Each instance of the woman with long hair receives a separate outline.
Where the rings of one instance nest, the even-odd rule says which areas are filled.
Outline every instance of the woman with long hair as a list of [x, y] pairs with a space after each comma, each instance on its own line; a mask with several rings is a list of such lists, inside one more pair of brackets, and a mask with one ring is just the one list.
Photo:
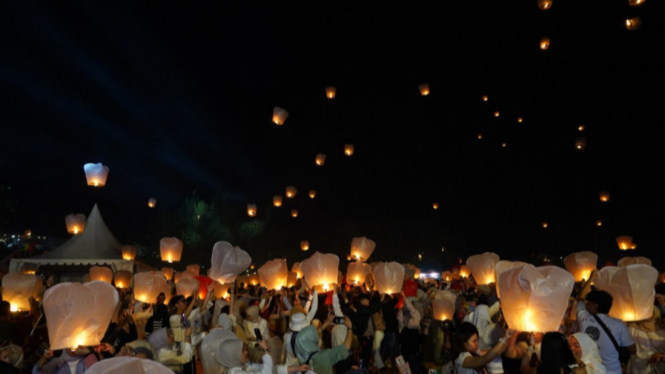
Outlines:
[[487, 369], [486, 365], [503, 353], [508, 346], [508, 342], [515, 334], [514, 330], [506, 330], [505, 335], [499, 340], [497, 344], [488, 351], [483, 354], [479, 351], [478, 332], [477, 328], [471, 323], [467, 322], [463, 322], [458, 327], [453, 337], [453, 346], [456, 370], [457, 374], [487, 374]]
[[530, 356], [535, 354], [534, 347], [530, 346], [526, 354], [522, 356], [522, 364], [520, 370], [522, 374], [586, 374], [586, 370], [577, 365], [577, 361], [574, 356], [569, 345], [568, 339], [562, 334], [558, 332], [548, 332], [543, 336], [540, 353], [540, 362], [536, 368], [529, 367]]

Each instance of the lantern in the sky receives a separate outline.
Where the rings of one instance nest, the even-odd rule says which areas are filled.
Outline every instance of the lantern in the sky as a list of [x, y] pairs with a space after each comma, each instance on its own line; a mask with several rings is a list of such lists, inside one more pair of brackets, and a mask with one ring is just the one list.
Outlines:
[[500, 112], [499, 111], [495, 111], [494, 114], [495, 117], [499, 117], [500, 116]]
[[207, 296], [208, 292], [208, 288], [214, 281], [210, 278], [206, 276], [202, 275], [198, 275], [193, 279], [196, 279], [199, 283], [198, 295], [199, 299], [204, 300]]
[[137, 247], [133, 245], [124, 245], [121, 247], [121, 251], [123, 260], [134, 260], [137, 253]]
[[602, 227], [602, 220], [597, 220], [596, 222], [596, 226], [600, 227], [601, 225]]
[[288, 111], [285, 110], [279, 107], [274, 107], [273, 111], [272, 122], [277, 125], [283, 125], [283, 124], [286, 120], [289, 114]]
[[434, 318], [440, 321], [452, 320], [454, 313], [457, 295], [449, 291], [437, 291], [434, 298], [432, 302]]
[[548, 37], [543, 37], [540, 41], [540, 49], [543, 50], [547, 50], [550, 46], [551, 41], [550, 40]]
[[570, 254], [564, 258], [564, 264], [567, 270], [573, 275], [576, 282], [579, 282], [584, 280], [588, 280], [593, 270], [597, 269], [597, 260], [598, 256], [594, 253], [589, 251], [579, 252]]
[[478, 134], [478, 136], [477, 136], [480, 141], [482, 138], [482, 134]]
[[507, 270], [511, 269], [515, 267], [518, 267], [526, 265], [526, 263], [518, 261], [514, 262], [502, 260], [498, 262], [495, 266], [495, 271], [496, 287], [497, 297], [500, 298], [500, 290], [501, 286], [500, 281], [500, 274]]
[[439, 208], [439, 204], [438, 202], [434, 202], [433, 205], [433, 209], [436, 210]]
[[374, 250], [376, 246], [375, 242], [363, 236], [364, 237], [356, 237], [352, 239], [351, 248], [351, 256], [356, 259], [363, 261], [366, 261], [370, 257]]
[[616, 239], [617, 244], [620, 250], [626, 250], [633, 249], [635, 248], [631, 248], [633, 243], [632, 244], [633, 239], [632, 236], [618, 236]]
[[176, 272], [174, 276], [174, 282], [177, 283], [182, 279], [191, 279], [195, 278], [198, 274], [188, 270], [186, 270], [182, 272]]
[[247, 212], [248, 216], [252, 217], [256, 216], [257, 212], [257, 208], [255, 204], [248, 204], [247, 207]]
[[287, 287], [290, 287], [288, 288], [295, 286], [298, 279], [298, 274], [292, 271], [291, 270], [288, 274], [287, 279]]
[[635, 18], [630, 18], [625, 20], [625, 25], [628, 30], [635, 30], [639, 28], [641, 24], [641, 18], [639, 17], [633, 17]]
[[318, 286], [322, 286], [322, 289], [327, 291], [331, 286], [337, 282], [339, 260], [338, 256], [331, 254], [323, 254], [317, 251], [310, 257], [300, 263], [300, 269], [303, 275], [310, 287]]
[[622, 257], [617, 263], [617, 265], [621, 267], [625, 267], [629, 265], [640, 264], [651, 266], [652, 264], [651, 260], [645, 257]]
[[587, 143], [586, 138], [587, 137], [576, 137], [575, 144], [575, 148], [579, 150], [581, 150], [585, 148]]
[[347, 156], [352, 156], [354, 152], [354, 145], [352, 144], [345, 144], [344, 150], [344, 154]]
[[606, 190], [604, 190], [599, 192], [599, 197], [601, 202], [608, 202], [610, 198], [610, 192]]
[[161, 260], [170, 263], [176, 262], [180, 261], [182, 255], [183, 245], [182, 241], [175, 237], [165, 237], [160, 240], [160, 248]]
[[309, 241], [306, 240], [302, 240], [300, 244], [301, 250], [305, 251], [309, 250]]
[[373, 273], [377, 290], [383, 294], [389, 294], [398, 293], [401, 291], [404, 279], [404, 273], [405, 271], [404, 266], [396, 262], [390, 262], [386, 263], [380, 263], [373, 269]]
[[134, 274], [134, 298], [139, 301], [150, 304], [154, 303], [158, 296], [167, 286], [167, 281], [162, 272], [156, 271], [151, 271]]
[[184, 278], [176, 282], [176, 294], [181, 295], [187, 298], [190, 296], [194, 295], [198, 292], [199, 288], [199, 281], [193, 278]]
[[334, 99], [336, 95], [336, 88], [332, 86], [328, 86], [330, 87], [326, 87], [325, 92], [326, 90], [326, 97], [329, 99]]
[[281, 207], [282, 205], [282, 200], [283, 200], [281, 195], [277, 195], [273, 197], [273, 205], [276, 207]]
[[518, 123], [522, 123], [523, 122], [523, 118], [522, 117], [518, 117], [517, 120]]
[[176, 271], [172, 268], [168, 267], [164, 267], [160, 269], [162, 273], [169, 282], [173, 277], [175, 272]]
[[249, 275], [249, 284], [255, 286], [260, 284], [260, 279], [258, 274], [254, 273]]
[[502, 146], [504, 149], [507, 145], [508, 144], [504, 142], [503, 144], [502, 142]]
[[213, 280], [216, 280], [221, 283], [231, 283], [236, 279], [237, 275], [241, 273], [249, 267], [251, 263], [251, 258], [247, 252], [238, 247], [233, 247], [230, 243], [221, 241], [214, 244], [211, 260], [211, 267], [209, 275]]
[[538, 7], [542, 10], [547, 10], [551, 8], [553, 1], [554, 0], [538, 0]]
[[156, 199], [154, 198], [150, 198], [148, 202], [148, 206], [151, 208], [154, 208], [156, 205]]
[[316, 165], [321, 166], [323, 166], [325, 162], [327, 156], [324, 154], [320, 153], [316, 155], [315, 160]]
[[86, 177], [88, 186], [102, 187], [105, 185], [108, 175], [109, 171], [108, 167], [99, 163], [96, 164], [92, 163], [88, 163], [84, 165], [84, 170]]
[[215, 296], [218, 299], [224, 299], [228, 298], [229, 294], [229, 290], [233, 287], [234, 284], [232, 283], [223, 284], [219, 282], [215, 281], [213, 281], [213, 288]]
[[85, 284], [64, 282], [54, 285], [45, 292], [43, 300], [44, 315], [47, 321], [48, 334], [51, 349], [56, 350], [60, 349], [99, 345], [106, 332], [119, 299], [117, 291], [110, 285], [104, 282], [93, 281]]
[[482, 285], [496, 282], [495, 275], [495, 266], [500, 260], [499, 256], [494, 253], [486, 252], [485, 253], [471, 256], [467, 259], [466, 264], [469, 268], [477, 284]]
[[316, 197], [316, 190], [310, 190], [309, 192], [309, 196], [312, 200], [313, 199]]
[[292, 209], [291, 211], [291, 215], [293, 218], [297, 218], [298, 216], [298, 209]]
[[65, 217], [66, 226], [68, 233], [73, 234], [79, 234], [83, 232], [85, 227], [86, 220], [86, 216], [83, 214], [70, 214]]
[[115, 272], [114, 277], [115, 284], [116, 288], [130, 288], [133, 275], [131, 271], [125, 270], [119, 270]]
[[466, 265], [461, 265], [459, 271], [459, 275], [463, 278], [468, 278], [471, 273], [469, 267]]
[[200, 272], [200, 265], [196, 264], [191, 264], [186, 266], [186, 270], [198, 275]]
[[488, 97], [487, 95], [483, 95], [482, 98], [483, 101], [486, 102], [488, 101]]
[[90, 281], [102, 281], [111, 284], [113, 277], [113, 271], [109, 267], [103, 266], [93, 266], [89, 269]]
[[418, 87], [421, 94], [421, 96], [428, 96], [430, 92], [429, 84], [425, 83], [424, 84], [420, 84]]
[[548, 222], [543, 222], [542, 225], [543, 228], [548, 228]]
[[578, 131], [582, 132], [583, 130], [584, 132], [585, 127], [582, 125], [581, 124], [578, 128]]
[[598, 272], [598, 276], [595, 281], [595, 286], [599, 289], [607, 292], [613, 297], [612, 306], [608, 316], [620, 319], [626, 322], [644, 320], [652, 316], [654, 303], [655, 293], [654, 287], [659, 275], [658, 271], [649, 265], [641, 264], [636, 264], [623, 267], [615, 267], [611, 266], [605, 267]]
[[289, 271], [285, 259], [275, 259], [265, 263], [265, 264], [258, 269], [258, 275], [260, 280], [260, 284], [268, 290], [279, 290], [283, 287], [287, 286], [288, 275]]
[[637, 6], [643, 3], [644, 3], [645, 0], [628, 0], [628, 4], [631, 6]]
[[286, 189], [286, 197], [289, 198], [294, 198], [297, 192], [297, 189], [293, 186], [287, 186]]
[[523, 266], [511, 268], [501, 273], [499, 282], [501, 283], [501, 303], [504, 316], [509, 327], [518, 331], [541, 332], [558, 331], [568, 305], [569, 298], [574, 285], [574, 277], [566, 270], [553, 266], [535, 267], [528, 264]]
[[297, 274], [297, 278], [299, 279], [302, 278], [303, 274], [300, 268], [300, 262], [295, 262], [292, 267], [291, 271]]
[[365, 280], [366, 276], [371, 273], [370, 265], [359, 261], [348, 264], [347, 268], [346, 277], [347, 283], [352, 284], [362, 284]]
[[2, 299], [10, 304], [10, 310], [15, 312], [18, 311], [29, 311], [30, 309], [29, 297], [35, 297], [37, 283], [39, 278], [33, 274], [9, 273], [2, 277]]

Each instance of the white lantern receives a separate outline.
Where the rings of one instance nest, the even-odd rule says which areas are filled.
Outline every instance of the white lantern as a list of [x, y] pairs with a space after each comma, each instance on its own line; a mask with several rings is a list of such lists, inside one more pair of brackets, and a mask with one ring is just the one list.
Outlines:
[[86, 370], [86, 374], [105, 374], [128, 373], [134, 373], [167, 374], [174, 373], [169, 368], [155, 361], [133, 357], [114, 357], [95, 362], [91, 367]]
[[459, 275], [463, 278], [468, 278], [471, 274], [469, 267], [466, 265], [461, 265], [459, 269]]
[[199, 274], [188, 270], [186, 270], [182, 272], [176, 272], [174, 276], [174, 282], [176, 283], [180, 281], [182, 279], [193, 279]]
[[471, 256], [467, 259], [466, 263], [470, 270], [475, 280], [478, 285], [484, 285], [496, 282], [495, 275], [496, 275], [495, 266], [500, 260], [499, 256], [494, 253], [486, 252], [485, 253]]
[[645, 257], [624, 257], [619, 260], [617, 264], [621, 267], [625, 267], [629, 265], [640, 264], [651, 266], [652, 264], [651, 260]]
[[404, 279], [404, 266], [396, 262], [391, 262], [387, 263], [379, 263], [374, 269], [374, 276], [377, 290], [383, 294], [391, 294], [398, 293], [401, 291]]
[[575, 146], [576, 149], [581, 150], [585, 148], [587, 144], [587, 142], [586, 137], [576, 137]]
[[316, 155], [315, 160], [316, 165], [321, 166], [323, 166], [327, 157], [325, 154], [324, 154], [321, 153]]
[[551, 43], [550, 39], [546, 37], [543, 37], [540, 42], [540, 49], [542, 50], [546, 50], [550, 47], [550, 43]]
[[434, 318], [440, 321], [452, 320], [454, 315], [456, 300], [457, 296], [453, 293], [449, 291], [437, 291], [434, 298], [432, 302]]
[[564, 258], [564, 264], [566, 268], [574, 277], [576, 282], [577, 282], [589, 279], [591, 272], [597, 268], [597, 256], [594, 252], [584, 251], [585, 252], [572, 253]]
[[362, 284], [365, 280], [368, 273], [369, 275], [372, 271], [371, 267], [367, 264], [359, 261], [357, 262], [353, 262], [348, 264], [347, 268], [346, 277], [347, 283], [352, 284]]
[[177, 295], [181, 295], [187, 298], [190, 296], [194, 295], [198, 292], [199, 288], [199, 284], [198, 280], [191, 278], [184, 278], [176, 282], [176, 291]]
[[134, 274], [134, 298], [139, 301], [150, 304], [154, 303], [161, 292], [168, 287], [166, 279], [162, 273], [163, 272], [155, 271]]
[[288, 111], [285, 110], [279, 107], [274, 107], [273, 111], [272, 122], [277, 125], [283, 125], [287, 118], [289, 114]]
[[312, 200], [313, 199], [316, 197], [316, 190], [310, 190], [309, 192], [309, 196]]
[[275, 259], [265, 263], [265, 264], [258, 269], [258, 273], [261, 285], [265, 287], [268, 290], [278, 290], [287, 285], [288, 275], [288, 268], [285, 259]]
[[109, 267], [103, 266], [93, 266], [89, 269], [90, 281], [102, 281], [111, 284], [113, 277], [113, 271]]
[[300, 242], [301, 249], [302, 251], [306, 251], [309, 250], [309, 241], [305, 240], [304, 240]]
[[133, 245], [124, 245], [121, 247], [121, 251], [123, 260], [134, 260], [137, 253], [137, 247]]
[[358, 260], [362, 261], [366, 261], [370, 257], [374, 250], [376, 246], [375, 242], [363, 236], [364, 237], [357, 237], [353, 238], [351, 245], [351, 256]]
[[347, 156], [352, 156], [354, 152], [354, 145], [352, 144], [345, 144], [344, 153]]
[[238, 247], [233, 247], [230, 243], [221, 241], [214, 244], [211, 260], [210, 278], [221, 283], [230, 283], [234, 281], [236, 277], [250, 266], [251, 262], [251, 258], [248, 253]]
[[199, 275], [201, 266], [197, 264], [191, 264], [186, 266], [186, 270], [191, 272], [197, 275]]
[[421, 94], [421, 96], [428, 96], [430, 92], [430, 89], [429, 84], [425, 83], [419, 85], [419, 90]]
[[79, 234], [83, 232], [85, 227], [86, 220], [86, 216], [83, 214], [70, 214], [65, 217], [66, 226], [68, 233], [73, 234]]
[[228, 298], [229, 294], [229, 290], [234, 286], [234, 283], [229, 283], [223, 284], [216, 281], [213, 281], [213, 288], [216, 299], [224, 299]]
[[298, 278], [299, 278], [297, 273], [293, 271], [291, 271], [288, 273], [287, 282], [287, 287], [292, 287], [296, 285]]
[[183, 242], [175, 237], [165, 237], [160, 240], [160, 252], [162, 261], [165, 261], [169, 263], [179, 262], [182, 255], [183, 247]]
[[160, 269], [162, 273], [169, 282], [173, 277], [175, 272], [176, 271], [172, 268], [168, 267], [164, 267]]
[[132, 272], [127, 270], [119, 270], [115, 272], [114, 277], [115, 284], [116, 288], [129, 288], [131, 287], [131, 283], [133, 276]]
[[617, 244], [620, 250], [627, 250], [634, 249], [633, 247], [632, 249], [633, 243], [632, 244], [633, 239], [632, 236], [618, 236], [616, 239]]
[[148, 202], [148, 206], [151, 208], [154, 208], [156, 205], [156, 199], [154, 198], [150, 198]]
[[654, 303], [655, 293], [654, 287], [659, 275], [657, 270], [648, 265], [642, 264], [637, 264], [624, 267], [605, 267], [598, 272], [598, 276], [595, 281], [595, 285], [598, 289], [606, 291], [612, 296], [613, 300], [609, 316], [620, 319], [626, 322], [644, 320], [652, 316]]
[[610, 198], [610, 192], [606, 190], [604, 190], [599, 192], [599, 198], [601, 202], [608, 202]]
[[294, 198], [297, 192], [297, 189], [293, 186], [287, 186], [286, 189], [286, 197], [289, 198]]
[[9, 273], [2, 277], [2, 299], [10, 304], [10, 311], [29, 311], [30, 307], [29, 298], [36, 296], [38, 278], [33, 274]]
[[88, 186], [101, 187], [105, 185], [108, 175], [109, 171], [108, 167], [99, 163], [96, 164], [92, 163], [88, 163], [84, 165], [84, 169]]
[[505, 319], [509, 327], [518, 331], [539, 332], [557, 331], [567, 308], [570, 295], [574, 285], [574, 277], [566, 270], [553, 266], [547, 266], [536, 268], [530, 264], [519, 267], [514, 267], [505, 271], [500, 274], [502, 308]]
[[339, 260], [338, 256], [331, 254], [323, 254], [317, 251], [309, 258], [301, 262], [300, 267], [303, 275], [310, 287], [321, 286], [324, 290], [337, 282]]
[[292, 267], [292, 269], [291, 271], [297, 274], [297, 277], [298, 279], [302, 278], [303, 274], [300, 268], [300, 262], [295, 262]]
[[248, 204], [247, 207], [247, 212], [248, 216], [253, 217], [255, 217], [257, 213], [257, 209], [256, 204]]
[[497, 297], [500, 298], [500, 290], [501, 286], [500, 281], [500, 274], [505, 271], [512, 268], [526, 265], [526, 263], [517, 261], [518, 262], [504, 261], [503, 260], [496, 263], [495, 270], [496, 287]]
[[93, 281], [82, 285], [78, 283], [60, 283], [53, 286], [45, 292], [43, 300], [43, 307], [47, 325], [50, 344], [50, 349], [54, 350], [84, 346], [94, 346], [99, 345], [109, 325], [116, 306], [119, 301], [118, 292], [108, 283], [97, 281]]
[[336, 88], [332, 86], [330, 86], [326, 88], [326, 97], [329, 99], [334, 99], [336, 95]]
[[281, 207], [282, 205], [282, 196], [278, 195], [277, 195], [273, 197], [273, 205], [276, 207]]

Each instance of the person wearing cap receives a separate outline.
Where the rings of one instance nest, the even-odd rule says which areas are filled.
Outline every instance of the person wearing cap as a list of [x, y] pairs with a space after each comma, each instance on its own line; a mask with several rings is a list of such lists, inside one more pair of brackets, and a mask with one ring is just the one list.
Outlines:
[[301, 307], [297, 306], [290, 310], [294, 312], [291, 316], [289, 326], [290, 331], [284, 334], [283, 355], [282, 353], [283, 361], [287, 365], [299, 365], [298, 359], [295, 353], [295, 341], [298, 334], [302, 329], [310, 325], [308, 320]]
[[301, 364], [307, 364], [316, 374], [333, 374], [333, 366], [348, 357], [353, 337], [351, 320], [345, 316], [344, 323], [347, 329], [344, 344], [333, 348], [321, 350], [318, 344], [319, 336], [316, 327], [310, 325], [301, 330], [296, 338], [295, 347], [296, 356]]

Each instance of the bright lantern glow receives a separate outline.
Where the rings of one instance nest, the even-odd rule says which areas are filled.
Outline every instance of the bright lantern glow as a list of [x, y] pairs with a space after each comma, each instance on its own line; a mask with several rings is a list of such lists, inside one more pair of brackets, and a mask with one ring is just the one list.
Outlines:
[[292, 209], [291, 211], [291, 215], [293, 218], [297, 218], [298, 216], [298, 210], [296, 209]]
[[272, 122], [277, 125], [283, 125], [283, 124], [286, 120], [289, 114], [288, 111], [285, 110], [279, 107], [274, 107], [273, 111]]
[[550, 43], [551, 43], [550, 39], [546, 37], [545, 37], [541, 39], [540, 44], [540, 49], [542, 50], [546, 50], [550, 47]]
[[608, 202], [610, 198], [610, 192], [605, 190], [600, 192], [599, 193], [599, 197], [601, 202]]
[[276, 207], [281, 207], [282, 205], [282, 196], [278, 195], [277, 195], [273, 197], [273, 205]]
[[321, 166], [323, 166], [325, 162], [327, 156], [324, 154], [317, 154], [315, 160], [316, 165]]
[[507, 145], [508, 144], [504, 142], [503, 144], [502, 142], [502, 147], [504, 147], [504, 149]]
[[310, 190], [309, 193], [309, 197], [312, 199], [314, 199], [316, 195], [316, 190]]
[[306, 240], [302, 240], [300, 244], [302, 250], [305, 251], [309, 250], [309, 242]]
[[616, 239], [617, 244], [620, 250], [625, 250], [632, 249], [631, 247], [633, 243], [632, 242], [633, 239], [632, 236], [618, 236]]
[[543, 228], [548, 228], [548, 222], [543, 222], [542, 225]]
[[257, 208], [255, 204], [248, 204], [247, 207], [247, 212], [248, 216], [253, 217], [255, 217], [257, 213]]
[[148, 202], [148, 206], [151, 208], [154, 208], [156, 205], [156, 199], [154, 198], [150, 198]]
[[496, 264], [501, 260], [497, 254], [490, 252], [484, 252], [486, 253], [471, 256], [467, 259], [466, 264], [470, 270], [479, 285], [487, 284], [495, 282], [495, 270]]
[[87, 184], [90, 186], [98, 187], [102, 187], [105, 185], [108, 175], [109, 171], [108, 167], [100, 163], [88, 163], [84, 165], [84, 171], [86, 176]]
[[287, 186], [286, 189], [286, 197], [289, 198], [294, 198], [297, 192], [297, 189], [293, 186]]
[[15, 304], [11, 304], [10, 307], [10, 311], [13, 312], [18, 312], [19, 310], [19, 309]]
[[494, 114], [495, 117], [499, 117], [500, 116], [500, 112], [499, 111], [495, 111]]
[[629, 5], [632, 6], [637, 6], [643, 3], [644, 3], [645, 0], [628, 0]]
[[586, 128], [582, 125], [581, 124], [578, 128], [578, 132], [579, 130], [580, 132], [584, 130]]
[[334, 99], [336, 95], [336, 88], [332, 86], [330, 86], [326, 88], [326, 97], [329, 99]]
[[65, 217], [66, 225], [68, 233], [73, 234], [77, 234], [83, 232], [85, 226], [86, 220], [86, 216], [83, 214], [70, 214]]
[[538, 0], [538, 7], [542, 10], [547, 10], [551, 8], [552, 4], [552, 0]]
[[478, 134], [478, 138], [479, 140], [482, 139], [482, 134]]
[[436, 210], [439, 208], [439, 204], [438, 202], [434, 202], [433, 205], [433, 209]]
[[124, 260], [134, 260], [137, 253], [137, 247], [132, 245], [125, 245], [121, 247], [121, 251], [123, 259]]
[[483, 95], [482, 98], [483, 101], [486, 102], [488, 101], [488, 97], [487, 95]]
[[585, 137], [577, 137], [576, 140], [575, 145], [576, 149], [581, 150], [585, 148], [587, 143]]
[[183, 242], [178, 239], [179, 238], [173, 237], [170, 238], [166, 237], [160, 240], [160, 252], [162, 261], [166, 261], [170, 263], [176, 262], [180, 261], [182, 254], [183, 246]]
[[419, 85], [419, 90], [422, 96], [428, 96], [430, 92], [429, 84], [425, 84], [427, 83]]
[[344, 152], [346, 156], [352, 156], [354, 152], [354, 145], [352, 144], [345, 144], [345, 148]]
[[636, 30], [641, 25], [641, 21], [640, 17], [633, 17], [635, 18], [626, 19], [625, 24], [626, 28], [629, 30]]
[[523, 118], [522, 117], [518, 117], [517, 121], [518, 123], [522, 123], [523, 122]]
[[596, 223], [596, 225], [600, 227], [601, 225], [602, 227], [602, 222], [601, 220], [597, 220]]

